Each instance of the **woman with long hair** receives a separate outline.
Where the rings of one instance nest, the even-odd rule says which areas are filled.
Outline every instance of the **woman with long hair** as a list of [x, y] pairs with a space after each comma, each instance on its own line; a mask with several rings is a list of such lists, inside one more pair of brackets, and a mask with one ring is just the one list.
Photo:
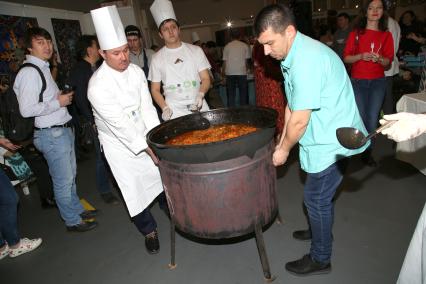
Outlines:
[[[393, 38], [391, 34], [387, 29], [387, 17], [385, 3], [380, 0], [368, 1], [361, 11], [359, 22], [349, 36], [343, 53], [344, 62], [351, 65], [351, 79], [357, 105], [362, 118], [368, 132], [372, 132], [377, 127], [380, 110], [384, 99], [386, 88], [386, 82], [384, 72], [390, 65], [394, 56]], [[377, 165], [371, 154], [372, 150], [372, 145], [370, 148], [363, 153], [363, 161], [370, 166], [375, 166]]]

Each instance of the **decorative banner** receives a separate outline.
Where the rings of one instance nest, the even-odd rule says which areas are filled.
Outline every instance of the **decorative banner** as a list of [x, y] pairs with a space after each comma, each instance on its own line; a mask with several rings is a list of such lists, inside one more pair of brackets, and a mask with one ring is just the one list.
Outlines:
[[81, 30], [79, 21], [77, 20], [56, 19], [52, 18], [51, 20], [56, 40], [58, 52], [60, 56], [62, 67], [66, 77], [68, 77], [69, 72], [72, 67], [76, 61], [76, 44], [81, 36]]
[[3, 85], [10, 85], [13, 78], [22, 62], [25, 58], [24, 33], [28, 28], [38, 26], [37, 19], [35, 18], [22, 17], [5, 15], [0, 15], [0, 80]]

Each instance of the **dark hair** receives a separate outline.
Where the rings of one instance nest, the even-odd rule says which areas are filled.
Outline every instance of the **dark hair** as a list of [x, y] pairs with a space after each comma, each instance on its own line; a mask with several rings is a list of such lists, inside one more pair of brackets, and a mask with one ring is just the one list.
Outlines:
[[207, 41], [206, 46], [209, 48], [215, 48], [216, 47], [216, 43], [213, 41]]
[[241, 35], [240, 30], [237, 28], [232, 28], [230, 31], [230, 35], [232, 39], [239, 39]]
[[255, 35], [258, 36], [265, 31], [270, 27], [271, 27], [274, 33], [280, 33], [284, 31], [288, 26], [292, 25], [296, 27], [294, 14], [288, 7], [282, 4], [273, 4], [262, 9], [258, 14], [255, 19], [254, 24]]
[[32, 27], [27, 29], [24, 36], [24, 40], [25, 48], [27, 49], [32, 47], [32, 39], [38, 37], [42, 37], [46, 39], [47, 40], [52, 40], [50, 33], [46, 30], [42, 28], [38, 27]]
[[345, 12], [341, 12], [343, 13], [339, 13], [337, 16], [337, 18], [343, 17], [349, 20], [350, 18], [350, 16]]
[[81, 60], [85, 58], [84, 57], [88, 55], [87, 52], [87, 48], [92, 46], [93, 42], [97, 42], [96, 43], [99, 47], [99, 44], [96, 36], [92, 35], [82, 35], [76, 44], [76, 58], [77, 60]]
[[[367, 14], [368, 6], [375, 0], [368, 0], [370, 1], [366, 1], [365, 5], [361, 8], [360, 15], [360, 19], [357, 25], [356, 24], [356, 29], [361, 30], [365, 30], [367, 25]], [[388, 28], [388, 22], [387, 24], [388, 19], [388, 15], [386, 11], [387, 10], [386, 3], [382, 0], [381, 0], [383, 7], [383, 14], [379, 21], [379, 23], [378, 27], [380, 31], [386, 31]]]
[[127, 27], [126, 25], [125, 32], [126, 36], [133, 36], [142, 37], [140, 30], [137, 26], [132, 25], [128, 25]]
[[180, 27], [179, 23], [174, 19], [170, 18], [171, 19], [167, 19], [163, 21], [162, 21], [158, 28], [158, 29], [161, 33], [161, 27], [166, 23], [171, 21], [175, 22], [178, 28]]
[[416, 15], [415, 14], [412, 10], [408, 10], [401, 14], [401, 15], [399, 19], [399, 26], [404, 25], [403, 22], [403, 18], [405, 15], [406, 14], [410, 14], [413, 20], [412, 19], [412, 24], [416, 23], [417, 19]]

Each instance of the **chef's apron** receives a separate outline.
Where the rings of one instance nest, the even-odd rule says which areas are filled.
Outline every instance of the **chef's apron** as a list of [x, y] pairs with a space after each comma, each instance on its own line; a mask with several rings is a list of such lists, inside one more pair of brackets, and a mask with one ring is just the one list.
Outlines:
[[[112, 131], [107, 131], [108, 124], [104, 123], [99, 129], [99, 138], [103, 147], [104, 153], [113, 174], [121, 191], [130, 215], [132, 217], [142, 212], [163, 190], [160, 174], [158, 168], [153, 162], [150, 156], [144, 151], [137, 154], [133, 153], [125, 144], [116, 137]], [[121, 74], [113, 76], [106, 84], [110, 85], [110, 88], [116, 92], [119, 103], [125, 114], [129, 119], [135, 121], [135, 131], [142, 133], [146, 132], [146, 127], [142, 117], [141, 108], [140, 87], [140, 81], [130, 77], [128, 70]]]
[[[185, 59], [184, 61], [173, 64], [166, 64], [165, 69], [167, 81], [167, 85], [163, 86], [166, 104], [172, 109], [173, 113], [171, 118], [175, 118], [192, 113], [190, 110], [190, 106], [195, 103], [196, 96], [198, 95], [200, 88], [200, 79], [197, 68], [193, 60], [189, 61]], [[184, 58], [194, 58], [190, 51], [185, 45], [181, 51], [186, 53]], [[205, 99], [203, 99], [203, 105], [200, 111], [207, 111], [209, 108]]]

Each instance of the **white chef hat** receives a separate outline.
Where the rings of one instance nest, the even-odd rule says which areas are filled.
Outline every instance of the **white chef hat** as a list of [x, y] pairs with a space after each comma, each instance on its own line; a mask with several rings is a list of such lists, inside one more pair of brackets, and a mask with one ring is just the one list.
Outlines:
[[173, 8], [171, 1], [167, 0], [155, 0], [151, 6], [150, 9], [151, 12], [158, 28], [159, 28], [162, 22], [168, 19], [172, 19], [176, 21], [177, 21]]
[[127, 41], [123, 26], [116, 6], [108, 6], [93, 10], [90, 11], [92, 18], [101, 50], [108, 50], [123, 46], [123, 45], [127, 44]]
[[192, 31], [191, 40], [192, 38], [192, 43], [194, 43], [201, 40], [200, 39], [200, 38], [197, 32], [195, 30], [193, 33]]

